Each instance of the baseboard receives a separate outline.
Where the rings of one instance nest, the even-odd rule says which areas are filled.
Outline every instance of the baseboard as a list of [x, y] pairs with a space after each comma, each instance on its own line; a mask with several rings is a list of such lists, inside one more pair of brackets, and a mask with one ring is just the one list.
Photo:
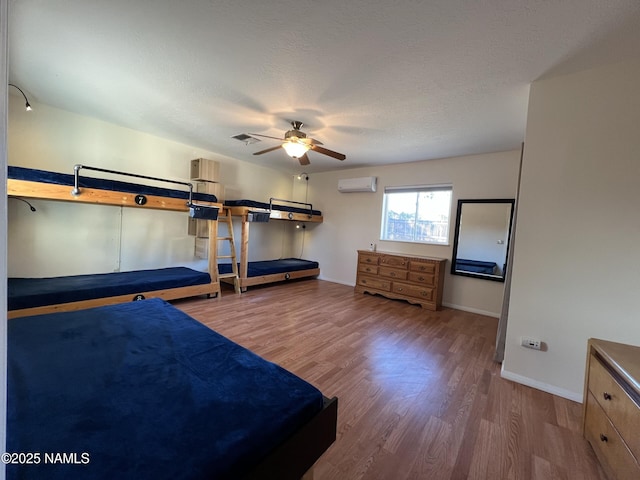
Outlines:
[[459, 310], [465, 311], [477, 314], [497, 318], [501, 317], [499, 313], [491, 312], [464, 306], [448, 303], [443, 302], [443, 306], [454, 309]]
[[328, 281], [334, 283], [340, 284], [352, 287], [356, 286], [355, 285], [355, 283], [344, 282], [344, 281], [333, 279], [326, 277], [321, 274], [317, 277], [320, 280]]
[[509, 371], [504, 369], [504, 363], [501, 369], [501, 377], [505, 379], [531, 387], [548, 393], [574, 401], [578, 403], [583, 403], [583, 394], [574, 392], [541, 382]]

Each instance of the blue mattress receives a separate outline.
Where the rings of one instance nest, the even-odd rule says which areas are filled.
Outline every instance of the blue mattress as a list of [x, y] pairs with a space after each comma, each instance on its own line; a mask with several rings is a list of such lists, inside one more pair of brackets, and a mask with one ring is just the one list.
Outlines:
[[313, 215], [320, 216], [323, 214], [318, 210], [311, 210], [307, 208], [303, 208], [291, 206], [275, 204], [271, 205], [267, 203], [243, 199], [241, 200], [225, 200], [223, 205], [230, 207], [244, 207], [265, 209], [269, 210], [271, 207], [275, 210], [289, 212], [307, 214], [311, 213]]
[[[185, 191], [112, 180], [80, 176], [79, 181], [80, 187], [124, 192], [128, 193], [157, 196], [189, 200], [189, 192]], [[74, 186], [74, 175], [13, 166], [8, 166], [8, 178], [11, 179], [46, 183], [62, 185]], [[217, 199], [216, 195], [199, 193], [194, 192], [192, 196], [193, 200], [203, 201], [216, 203]]]
[[160, 269], [73, 276], [42, 278], [8, 278], [8, 310], [14, 310], [122, 295], [134, 295], [149, 291], [206, 284], [211, 283], [211, 278], [208, 273], [196, 271], [185, 267], [173, 267]]
[[[239, 478], [256, 464], [275, 446], [279, 444], [322, 409], [323, 399], [321, 392], [300, 378], [223, 337], [160, 299], [142, 301], [78, 311], [19, 318], [8, 321], [8, 370], [7, 452], [39, 452], [41, 457], [38, 465], [7, 465], [7, 479], [25, 479], [198, 479]], [[45, 453], [76, 454], [67, 457], [69, 464], [46, 462]]]
[[497, 264], [494, 262], [479, 261], [475, 260], [463, 259], [456, 259], [455, 267], [456, 271], [462, 271], [474, 273], [490, 274], [494, 274]]
[[[319, 268], [318, 262], [292, 258], [288, 258], [286, 259], [263, 261], [248, 262], [248, 277], [254, 277], [266, 275], [313, 269]], [[221, 274], [231, 273], [232, 269], [232, 264], [218, 264], [218, 272]]]

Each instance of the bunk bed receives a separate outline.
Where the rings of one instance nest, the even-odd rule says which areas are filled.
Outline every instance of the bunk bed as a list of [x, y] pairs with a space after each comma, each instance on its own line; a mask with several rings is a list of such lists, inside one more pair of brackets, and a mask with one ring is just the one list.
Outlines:
[[27, 478], [67, 479], [78, 478], [97, 480], [117, 478], [246, 479], [276, 478], [282, 480], [301, 478], [336, 439], [337, 398], [326, 398], [318, 389], [283, 368], [265, 360], [200, 323], [163, 300], [157, 299], [13, 319], [8, 322], [7, 415], [6, 469], [8, 479]]
[[[167, 300], [202, 295], [215, 296], [219, 294], [220, 288], [215, 265], [216, 241], [210, 241], [210, 249], [212, 253], [206, 273], [183, 267], [178, 267], [102, 274], [28, 279], [24, 278], [8, 278], [8, 318], [52, 312], [74, 310], [153, 297], [159, 297]], [[12, 166], [8, 166], [7, 194], [11, 197], [26, 198], [187, 212], [193, 216], [210, 220], [210, 228], [215, 239], [217, 213], [222, 206], [214, 195], [193, 192], [193, 186], [189, 183], [110, 170], [82, 165], [75, 165], [73, 174], [69, 174]], [[95, 171], [103, 174], [120, 175], [142, 179], [148, 181], [178, 184], [189, 188], [182, 190], [102, 178], [80, 176], [81, 170]]]
[[[281, 199], [271, 198], [268, 203], [245, 199], [239, 200], [224, 200], [224, 207], [226, 214], [241, 218], [241, 239], [240, 260], [238, 264], [239, 282], [241, 291], [246, 291], [247, 287], [295, 279], [309, 278], [318, 276], [320, 271], [318, 262], [301, 259], [291, 258], [253, 262], [248, 262], [248, 255], [250, 224], [254, 222], [267, 222], [271, 220], [278, 220], [300, 222], [323, 223], [322, 213], [318, 210], [313, 209], [312, 204]], [[218, 266], [220, 274], [228, 274], [232, 269], [230, 264], [221, 264]], [[226, 278], [221, 281], [232, 282], [232, 278]]]

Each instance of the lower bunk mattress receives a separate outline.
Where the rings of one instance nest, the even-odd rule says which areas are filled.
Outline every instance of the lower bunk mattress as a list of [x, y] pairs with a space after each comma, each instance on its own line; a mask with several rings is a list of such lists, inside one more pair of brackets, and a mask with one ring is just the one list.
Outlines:
[[[301, 259], [291, 258], [285, 259], [248, 262], [248, 277], [255, 277], [299, 271], [310, 270], [319, 268], [318, 262]], [[232, 272], [232, 264], [219, 264], [218, 269], [220, 274], [227, 274]]]
[[207, 284], [211, 282], [211, 278], [208, 273], [196, 271], [185, 267], [172, 267], [159, 269], [124, 272], [44, 278], [8, 278], [8, 310], [15, 310], [123, 295], [129, 294], [134, 295], [144, 292]]
[[189, 479], [240, 478], [275, 447], [318, 413], [323, 407], [323, 394], [304, 380], [227, 339], [160, 299], [142, 301], [83, 310], [19, 318], [8, 321], [8, 367], [7, 452], [37, 452], [39, 460], [26, 464], [7, 464], [7, 478], [86, 479]]

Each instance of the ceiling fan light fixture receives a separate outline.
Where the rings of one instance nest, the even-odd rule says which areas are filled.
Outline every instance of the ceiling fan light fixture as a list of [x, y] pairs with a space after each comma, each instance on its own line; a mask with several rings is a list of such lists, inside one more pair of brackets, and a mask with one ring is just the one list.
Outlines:
[[309, 150], [310, 146], [308, 145], [296, 142], [286, 142], [281, 145], [289, 156], [294, 158], [298, 158], [302, 156]]

